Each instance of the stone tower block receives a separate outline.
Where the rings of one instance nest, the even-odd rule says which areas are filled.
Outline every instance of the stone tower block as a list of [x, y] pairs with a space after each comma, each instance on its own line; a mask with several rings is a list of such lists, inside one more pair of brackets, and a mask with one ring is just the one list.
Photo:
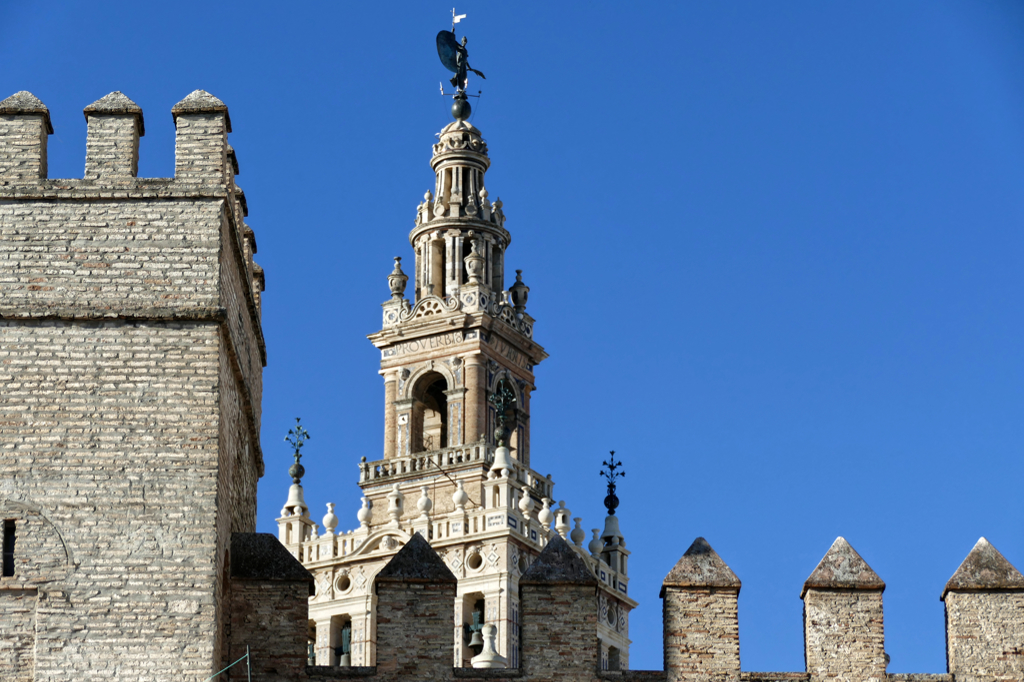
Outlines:
[[578, 553], [557, 535], [553, 535], [548, 544], [520, 580], [520, 597], [523, 615], [522, 634], [522, 665], [526, 676], [531, 679], [552, 681], [581, 679], [581, 673], [588, 676], [596, 672], [598, 665], [598, 647], [596, 638], [598, 582]]
[[806, 666], [812, 680], [831, 680], [846, 682], [882, 682], [886, 679], [882, 595], [885, 584], [844, 538], [839, 536], [804, 585], [801, 596], [804, 601], [805, 645]]
[[664, 642], [664, 668], [669, 682], [712, 679], [726, 681], [739, 680], [740, 668], [738, 614], [738, 598], [741, 582], [703, 537], [698, 537], [666, 577], [662, 585]]
[[254, 285], [255, 266], [245, 245], [244, 203], [227, 162], [228, 108], [213, 96], [198, 90], [174, 108], [178, 119], [179, 177], [158, 179], [136, 178], [138, 138], [143, 132], [142, 111], [122, 93], [112, 93], [86, 108], [88, 134], [85, 178], [48, 180], [45, 136], [52, 131], [46, 106], [25, 91], [0, 102], [0, 387], [0, 521], [13, 533], [13, 575], [0, 575], [0, 626], [19, 618], [24, 645], [15, 656], [0, 647], [0, 679], [19, 679], [32, 670], [36, 679], [203, 679], [220, 669], [229, 653], [231, 536], [255, 531], [256, 484], [263, 471], [259, 433], [265, 352]]
[[400, 679], [443, 679], [451, 676], [453, 656], [450, 646], [457, 581], [454, 575], [421, 535], [414, 533], [406, 544], [376, 576], [375, 583], [377, 602], [377, 670], [383, 675]]
[[53, 131], [47, 107], [33, 95], [26, 91], [21, 91], [0, 102], [0, 183], [37, 180], [47, 177], [47, 138]]
[[144, 135], [144, 125], [141, 107], [118, 91], [109, 94], [84, 109], [87, 125], [87, 138], [85, 178], [94, 180], [103, 177], [113, 179], [118, 177], [132, 178], [137, 176], [139, 144], [140, 137]]
[[1024, 679], [1024, 576], [1005, 559], [985, 538], [981, 538], [946, 585], [942, 597], [945, 603], [948, 671], [955, 675], [957, 682], [974, 682]]

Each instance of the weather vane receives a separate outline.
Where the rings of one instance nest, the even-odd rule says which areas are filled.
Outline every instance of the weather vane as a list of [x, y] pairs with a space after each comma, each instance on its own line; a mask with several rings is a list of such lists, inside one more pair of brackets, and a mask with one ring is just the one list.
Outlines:
[[495, 435], [499, 447], [506, 446], [511, 433], [511, 429], [515, 422], [514, 408], [516, 404], [515, 394], [508, 382], [503, 380], [499, 382], [494, 391], [487, 399], [495, 409], [496, 413], [497, 427]]
[[438, 33], [436, 39], [438, 54], [444, 67], [455, 74], [449, 81], [456, 89], [452, 111], [453, 116], [458, 120], [465, 120], [469, 117], [471, 110], [466, 92], [469, 71], [484, 79], [484, 74], [470, 66], [468, 60], [467, 39], [464, 35], [460, 43], [455, 34], [455, 25], [465, 18], [466, 14], [457, 15], [453, 7], [452, 12], [452, 31], [443, 30]]
[[300, 423], [300, 418], [296, 418], [296, 424], [288, 433], [284, 440], [290, 444], [294, 449], [294, 453], [295, 463], [290, 467], [288, 472], [296, 485], [300, 484], [301, 479], [305, 472], [304, 468], [300, 463], [301, 453], [301, 449], [304, 445], [311, 437], [306, 430]]
[[604, 501], [606, 507], [609, 515], [614, 515], [616, 509], [619, 504], [619, 500], [615, 494], [616, 490], [616, 478], [625, 476], [625, 472], [616, 470], [623, 465], [621, 461], [616, 461], [614, 456], [616, 451], [610, 451], [611, 456], [608, 461], [604, 461], [603, 465], [608, 469], [600, 471], [600, 475], [606, 478], [607, 482], [607, 495]]

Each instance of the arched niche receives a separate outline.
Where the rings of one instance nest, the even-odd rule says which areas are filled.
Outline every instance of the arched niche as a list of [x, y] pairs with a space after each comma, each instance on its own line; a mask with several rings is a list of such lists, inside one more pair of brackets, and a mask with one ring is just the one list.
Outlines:
[[451, 387], [449, 377], [437, 371], [433, 370], [424, 373], [417, 378], [410, 389], [410, 396], [413, 400], [412, 409], [412, 426], [410, 434], [411, 452], [423, 452], [441, 449], [448, 446], [449, 432], [449, 413], [447, 392]]

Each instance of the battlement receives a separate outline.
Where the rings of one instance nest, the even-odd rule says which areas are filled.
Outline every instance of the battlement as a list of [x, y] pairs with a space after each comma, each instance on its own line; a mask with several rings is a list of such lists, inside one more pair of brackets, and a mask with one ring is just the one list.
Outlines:
[[[238, 160], [226, 137], [232, 128], [226, 104], [204, 91], [196, 90], [171, 108], [176, 128], [175, 176], [171, 178], [138, 178], [139, 140], [146, 133], [142, 108], [121, 92], [113, 92], [83, 108], [88, 130], [83, 178], [55, 179], [48, 178], [47, 137], [54, 132], [47, 107], [32, 94], [23, 90], [0, 102], [0, 222], [13, 230], [0, 239], [0, 246], [17, 266], [0, 284], [3, 302], [0, 317], [94, 317], [206, 319], [223, 318], [227, 306], [217, 280], [238, 279], [239, 307], [249, 312], [246, 333], [255, 337], [257, 362], [265, 364], [265, 348], [260, 327], [260, 298], [266, 284], [263, 270], [252, 260], [257, 248], [254, 233], [244, 221], [249, 212], [243, 191], [236, 183]], [[231, 246], [233, 267], [223, 267], [216, 261], [220, 243]]]
[[[202, 90], [196, 90], [171, 108], [176, 129], [175, 174], [172, 183], [233, 185], [238, 166], [234, 151], [227, 142], [227, 135], [232, 130], [227, 107], [221, 100]], [[75, 183], [78, 190], [86, 190], [89, 186], [133, 185], [138, 173], [139, 140], [146, 133], [142, 109], [121, 92], [115, 91], [85, 107], [84, 113], [87, 123], [87, 147], [83, 182]], [[16, 188], [37, 189], [48, 180], [47, 137], [54, 132], [47, 107], [30, 92], [21, 91], [0, 102], [0, 189]], [[67, 181], [55, 180], [59, 185]]]
[[138, 178], [139, 140], [146, 132], [142, 108], [118, 91], [86, 106], [87, 150], [82, 178], [49, 179], [46, 142], [53, 129], [48, 108], [30, 93], [20, 92], [0, 102], [0, 380], [0, 515], [4, 528], [5, 569], [0, 576], [1, 680], [118, 678], [201, 679], [224, 665], [226, 634], [237, 612], [262, 599], [270, 605], [282, 600], [300, 621], [308, 615], [305, 584], [266, 595], [264, 585], [243, 570], [233, 593], [224, 569], [235, 555], [235, 569], [259, 553], [261, 545], [231, 547], [231, 533], [250, 534], [255, 529], [257, 483], [264, 471], [259, 439], [265, 350], [259, 308], [264, 274], [253, 261], [256, 237], [245, 221], [248, 205], [235, 180], [237, 159], [227, 140], [230, 124], [226, 106], [207, 92], [195, 91], [172, 109], [177, 129], [175, 178]]
[[[376, 596], [379, 612], [376, 667], [307, 667], [307, 679], [363, 678], [396, 681], [427, 679], [617, 680], [681, 682], [763, 682], [787, 680], [862, 682], [973, 682], [1024, 679], [1024, 578], [985, 538], [980, 539], [942, 591], [946, 612], [948, 674], [891, 674], [886, 671], [882, 602], [885, 584], [844, 538], [838, 538], [803, 585], [806, 670], [799, 672], [741, 672], [737, 600], [742, 582], [703, 538], [698, 538], [664, 579], [662, 589], [664, 625], [664, 669], [660, 671], [599, 670], [601, 658], [593, 627], [599, 616], [597, 581], [577, 552], [555, 534], [520, 580], [521, 668], [511, 669], [452, 668], [450, 642], [455, 583], [450, 571], [421, 537], [415, 534], [376, 578]], [[304, 642], [290, 644], [300, 650]]]

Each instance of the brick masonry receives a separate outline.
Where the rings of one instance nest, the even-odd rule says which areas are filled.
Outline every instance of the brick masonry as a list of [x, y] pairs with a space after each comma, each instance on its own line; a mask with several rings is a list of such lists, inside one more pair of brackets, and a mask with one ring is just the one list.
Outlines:
[[[270, 681], [361, 678], [401, 682], [426, 679], [633, 680], [820, 680], [938, 682], [1024, 679], [1024, 577], [982, 538], [945, 587], [948, 675], [891, 675], [885, 669], [882, 591], [886, 586], [845, 540], [838, 539], [804, 585], [806, 672], [739, 672], [738, 579], [702, 538], [695, 542], [664, 581], [665, 671], [598, 671], [598, 584], [588, 565], [556, 534], [519, 580], [522, 668], [506, 670], [455, 669], [451, 663], [456, 577], [416, 533], [375, 577], [377, 668], [306, 667], [311, 577], [272, 536], [255, 535], [256, 484], [264, 469], [258, 440], [265, 350], [259, 319], [263, 272], [252, 260], [256, 235], [245, 225], [246, 200], [235, 180], [237, 158], [226, 142], [231, 126], [226, 105], [198, 90], [172, 109], [178, 130], [175, 179], [137, 179], [138, 138], [144, 133], [142, 111], [119, 92], [88, 106], [89, 137], [84, 179], [47, 179], [46, 141], [52, 129], [45, 105], [25, 91], [0, 102], [0, 478], [0, 520], [15, 523], [14, 575], [0, 576], [0, 680], [203, 680], [250, 648], [254, 679]], [[467, 411], [467, 434], [481, 433], [482, 421]], [[478, 367], [467, 365], [468, 383], [476, 385]], [[245, 679], [238, 667], [228, 679]]]
[[17, 527], [15, 576], [0, 578], [0, 613], [34, 619], [31, 666], [24, 655], [3, 653], [0, 670], [34, 670], [27, 679], [77, 679], [200, 680], [212, 674], [232, 652], [227, 645], [232, 597], [227, 574], [231, 533], [254, 531], [256, 483], [263, 471], [258, 436], [264, 350], [251, 261], [245, 244], [244, 203], [227, 164], [227, 108], [204, 100], [177, 113], [181, 178], [140, 180], [134, 177], [143, 118], [114, 94], [90, 106], [85, 179], [53, 180], [45, 178], [45, 130], [49, 117], [28, 93], [0, 102], [0, 385], [0, 513]]

